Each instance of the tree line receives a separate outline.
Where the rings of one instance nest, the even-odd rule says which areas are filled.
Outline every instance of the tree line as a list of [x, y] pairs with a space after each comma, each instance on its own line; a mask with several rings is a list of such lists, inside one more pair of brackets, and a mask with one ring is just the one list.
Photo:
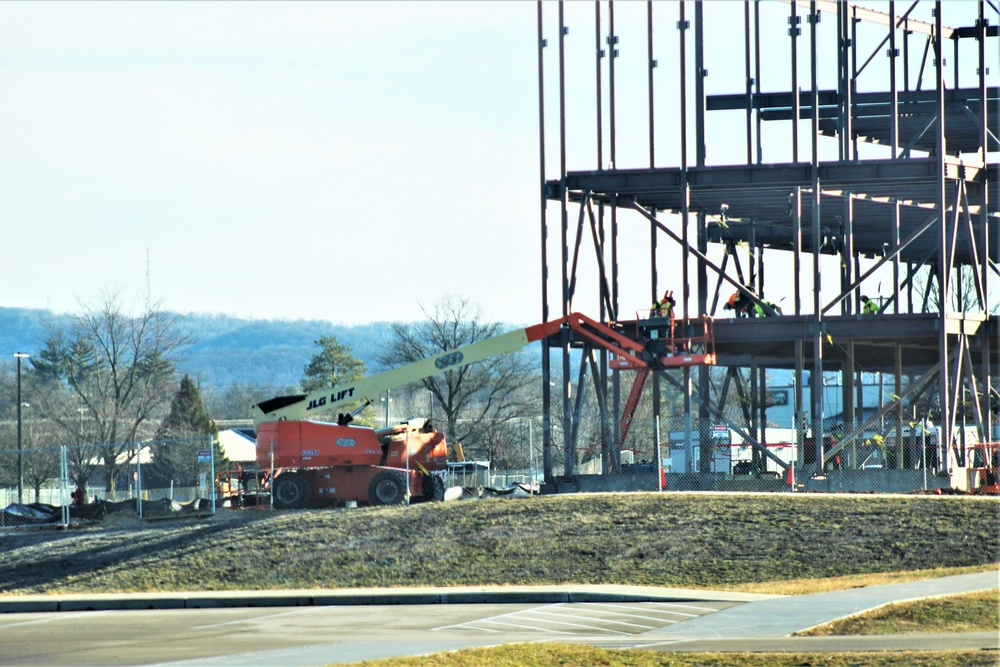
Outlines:
[[[201, 386], [182, 371], [185, 350], [195, 341], [178, 325], [177, 316], [161, 309], [158, 304], [130, 303], [119, 294], [109, 292], [81, 305], [79, 314], [49, 322], [38, 348], [21, 368], [23, 484], [37, 499], [40, 488], [60, 476], [59, 447], [67, 444], [70, 483], [84, 487], [99, 479], [108, 493], [125, 483], [141, 450], [148, 449], [149, 460], [143, 476], [146, 485], [194, 485], [197, 472], [197, 451], [212, 439], [218, 468], [228, 463], [219, 447], [216, 419], [247, 420], [253, 403], [289, 391], [306, 391], [355, 379], [368, 373], [364, 363], [333, 336], [322, 336], [296, 387], [238, 384], [222, 389]], [[504, 424], [537, 412], [530, 390], [533, 375], [525, 355], [510, 355], [425, 380], [421, 385], [394, 389], [379, 406], [369, 406], [358, 419], [373, 426], [413, 416], [431, 416], [452, 440], [476, 441], [472, 454], [493, 460], [503, 459], [507, 444], [498, 436]], [[406, 363], [503, 332], [500, 324], [483, 322], [479, 308], [464, 298], [449, 297], [427, 309], [428, 322], [394, 325], [377, 362], [383, 369]], [[0, 487], [17, 485], [16, 372], [12, 363], [0, 368], [0, 457]]]
[[[145, 488], [195, 485], [199, 469], [196, 452], [213, 443], [217, 470], [229, 465], [218, 443], [217, 420], [250, 428], [251, 405], [267, 398], [350, 382], [360, 377], [431, 356], [506, 332], [509, 327], [485, 320], [480, 307], [465, 297], [449, 296], [423, 307], [425, 319], [414, 323], [393, 322], [371, 369], [335, 336], [320, 336], [296, 386], [236, 383], [224, 388], [204, 386], [182, 371], [185, 351], [195, 342], [174, 316], [154, 304], [128, 302], [119, 293], [105, 293], [82, 305], [79, 314], [48, 323], [38, 349], [22, 368], [24, 486], [35, 492], [59, 476], [59, 446], [68, 445], [70, 483], [84, 487], [98, 482], [111, 493], [128, 481], [140, 451], [148, 452], [149, 460], [142, 463]], [[377, 404], [360, 409], [356, 422], [379, 428], [412, 417], [427, 417], [452, 442], [461, 442], [468, 458], [490, 461], [495, 469], [526, 469], [532, 460], [537, 468], [542, 458], [541, 379], [537, 348], [499, 356], [386, 392]], [[16, 486], [15, 371], [10, 362], [0, 368], [0, 487]], [[600, 456], [602, 428], [598, 403], [591, 388], [581, 403], [576, 430], [580, 460]], [[644, 405], [624, 447], [652, 456], [653, 427]], [[666, 414], [680, 409], [681, 399], [677, 392], [664, 391], [662, 408]], [[562, 444], [562, 419], [552, 419], [552, 447]], [[558, 386], [560, 379], [556, 371], [551, 379]]]

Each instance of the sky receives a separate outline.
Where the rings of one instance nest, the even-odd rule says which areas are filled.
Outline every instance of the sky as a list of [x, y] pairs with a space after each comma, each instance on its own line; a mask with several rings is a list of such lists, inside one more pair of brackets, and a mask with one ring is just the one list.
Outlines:
[[6, 241], [0, 251], [0, 279], [5, 286], [0, 306], [73, 311], [104, 289], [119, 290], [129, 298], [162, 300], [166, 308], [181, 312], [219, 312], [257, 318], [323, 319], [342, 323], [421, 318], [419, 304], [462, 293], [498, 320], [531, 321], [538, 313], [538, 148], [534, 5], [530, 3], [247, 2], [37, 3], [0, 4], [0, 85], [5, 91], [0, 120], [5, 127], [0, 186]]
[[[0, 250], [0, 306], [73, 312], [108, 289], [137, 300], [151, 299], [176, 312], [218, 313], [264, 319], [318, 319], [341, 323], [422, 319], [422, 308], [455, 294], [479, 305], [487, 319], [528, 324], [540, 320], [539, 132], [535, 2], [344, 2], [7, 2], [0, 4], [0, 122], [7, 129], [0, 150], [0, 214], [6, 235]], [[620, 166], [644, 167], [648, 145], [632, 130], [645, 127], [645, 2], [615, 3], [620, 33]], [[567, 3], [570, 54], [568, 131], [584, 137], [592, 120], [593, 3]], [[647, 263], [646, 227], [624, 228], [622, 311], [647, 307], [649, 274], [627, 268]], [[546, 3], [546, 177], [558, 174], [555, 3]], [[742, 90], [742, 47], [709, 52], [710, 93]], [[676, 86], [674, 30], [660, 30], [658, 91]], [[726, 124], [713, 130], [710, 163], [739, 163], [746, 149], [728, 138]], [[706, 5], [716, 28], [742, 34], [742, 3], [714, 2]], [[677, 165], [677, 138], [661, 129], [656, 143], [659, 166]], [[577, 169], [593, 169], [594, 139], [573, 140], [570, 157]], [[661, 268], [664, 284], [678, 284], [679, 270], [667, 255]], [[656, 3], [657, 18], [672, 26], [676, 3]], [[558, 241], [557, 209], [549, 208], [550, 242]], [[581, 279], [581, 293], [597, 294], [592, 272]], [[769, 55], [778, 70], [787, 52], [778, 50]], [[558, 286], [558, 257], [550, 256], [550, 269]], [[782, 21], [788, 5], [775, 4], [775, 21]], [[657, 112], [671, 114], [669, 94]], [[596, 312], [596, 298], [577, 309]], [[788, 89], [780, 80], [769, 89]]]

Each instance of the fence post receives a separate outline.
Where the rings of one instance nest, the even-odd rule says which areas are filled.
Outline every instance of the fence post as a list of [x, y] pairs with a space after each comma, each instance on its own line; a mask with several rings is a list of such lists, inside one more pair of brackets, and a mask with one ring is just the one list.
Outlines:
[[68, 486], [69, 482], [67, 446], [60, 446], [60, 474], [61, 478], [60, 482], [61, 490], [61, 516], [63, 525], [68, 526], [70, 522], [70, 508], [68, 490]]
[[143, 518], [142, 487], [141, 460], [141, 456], [142, 444], [140, 443], [137, 448], [136, 455], [137, 458], [136, 463], [135, 483], [138, 515], [141, 521]]
[[663, 492], [663, 459], [661, 447], [660, 416], [656, 414], [655, 419], [655, 427], [654, 438], [655, 452], [657, 463], [656, 470], [657, 486], [657, 490]]
[[210, 454], [211, 470], [209, 482], [211, 489], [210, 495], [211, 509], [213, 516], [216, 512], [216, 488], [215, 477], [214, 454], [214, 440], [212, 436], [208, 436], [208, 442]]

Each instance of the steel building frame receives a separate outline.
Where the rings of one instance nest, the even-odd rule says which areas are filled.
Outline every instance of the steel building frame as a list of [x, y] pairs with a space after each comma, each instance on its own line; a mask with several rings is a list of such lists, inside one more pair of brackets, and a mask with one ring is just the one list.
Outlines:
[[[661, 293], [656, 261], [676, 256], [684, 283], [677, 307], [683, 317], [716, 316], [723, 291], [738, 290], [772, 316], [776, 312], [756, 296], [765, 294], [765, 250], [791, 252], [794, 293], [783, 317], [715, 320], [718, 364], [729, 369], [719, 404], [710, 401], [708, 368], [684, 369], [682, 378], [660, 371], [653, 378], [654, 414], [659, 414], [660, 379], [684, 391], [686, 419], [721, 416], [730, 387], [749, 397], [748, 436], [760, 450], [766, 416], [766, 368], [794, 369], [796, 406], [802, 407], [804, 374], [808, 369], [812, 402], [795, 423], [802, 443], [807, 427], [813, 434], [809, 451], [800, 451], [798, 465], [819, 472], [876, 418], [894, 413], [901, 448], [904, 406], [927, 392], [939, 396], [942, 440], [952, 444], [964, 386], [974, 394], [974, 419], [983, 437], [996, 418], [992, 377], [999, 368], [997, 294], [987, 288], [999, 275], [997, 243], [999, 165], [988, 155], [999, 150], [1000, 92], [986, 84], [989, 64], [997, 65], [999, 8], [992, 0], [973, 0], [979, 14], [973, 26], [950, 28], [943, 22], [955, 3], [889, 1], [886, 13], [834, 0], [784, 1], [787, 25], [762, 25], [761, 0], [728, 3], [742, 10], [744, 90], [708, 95], [704, 54], [715, 36], [706, 25], [703, 2], [646, 3], [646, 100], [615, 98], [619, 41], [614, 0], [594, 1], [594, 122], [588, 142], [596, 140], [596, 161], [577, 170], [569, 165], [569, 149], [580, 141], [568, 133], [566, 23], [564, 2], [537, 2], [538, 56], [542, 321], [572, 312], [582, 271], [594, 273], [601, 322], [624, 319], [619, 293], [622, 225], [638, 222], [649, 227], [648, 270], [651, 302]], [[582, 389], [572, 401], [571, 348], [580, 344], [569, 335], [545, 343], [543, 354], [543, 463], [548, 484], [557, 481], [555, 451], [563, 449], [562, 480], [573, 476]], [[621, 414], [620, 378], [602, 362], [580, 363], [577, 381], [582, 387], [589, 364], [600, 403], [605, 472], [615, 471], [619, 441], [616, 416]], [[706, 123], [710, 113], [743, 111], [745, 158], [737, 164], [708, 165]], [[647, 101], [648, 165], [620, 165], [617, 149], [618, 111]], [[858, 367], [892, 374], [895, 399], [863, 423], [854, 410]], [[854, 428], [835, 443], [824, 437], [823, 373], [842, 372], [845, 419]], [[779, 37], [789, 42], [790, 91], [765, 92], [762, 80], [779, 81], [761, 66], [762, 44]], [[672, 135], [680, 138], [678, 165], [658, 167], [655, 149], [659, 104], [678, 108]], [[879, 315], [861, 315], [862, 283], [890, 271], [893, 288]], [[765, 127], [788, 129], [792, 161], [764, 163]], [[552, 31], [555, 12], [558, 101], [546, 100], [546, 30]], [[667, 93], [655, 88], [657, 57], [674, 61], [679, 85]], [[554, 170], [546, 162], [546, 123], [557, 105], [559, 157]], [[552, 377], [561, 378], [562, 446], [553, 443]], [[932, 273], [934, 299], [915, 295], [914, 277], [923, 269]], [[820, 90], [818, 67], [836, 61], [836, 88]], [[877, 80], [889, 90], [863, 91], [880, 54], [886, 65]], [[958, 64], [962, 40], [976, 42], [977, 62]], [[704, 446], [697, 462], [688, 457], [689, 472], [707, 471]], [[839, 276], [822, 269], [825, 256], [839, 258]], [[553, 375], [549, 357], [561, 350], [562, 373]], [[890, 158], [872, 158], [869, 145], [887, 146]], [[749, 387], [744, 387], [736, 369], [751, 369]], [[912, 19], [928, 6], [932, 8], [932, 21]], [[804, 77], [799, 53], [808, 49], [808, 69]], [[960, 464], [964, 459], [964, 439], [953, 450]], [[720, 263], [709, 258], [710, 249], [724, 251]], [[834, 48], [819, 45], [821, 28]], [[952, 57], [951, 84], [946, 83], [948, 55]], [[656, 29], [676, 41], [667, 48]], [[550, 228], [558, 224], [557, 242], [550, 239]], [[749, 266], [738, 260], [744, 247]]]

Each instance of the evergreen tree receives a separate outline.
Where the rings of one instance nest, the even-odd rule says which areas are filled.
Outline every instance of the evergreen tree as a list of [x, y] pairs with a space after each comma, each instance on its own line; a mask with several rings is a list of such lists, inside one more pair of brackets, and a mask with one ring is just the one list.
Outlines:
[[218, 472], [230, 464], [225, 458], [218, 441], [218, 429], [203, 402], [198, 387], [189, 375], [185, 375], [171, 403], [170, 411], [157, 430], [155, 443], [151, 446], [153, 472], [149, 482], [168, 486], [171, 481], [178, 485], [191, 486], [198, 482], [198, 473], [203, 471], [197, 459], [197, 452], [207, 447], [207, 437], [211, 436], [215, 455], [215, 467]]
[[314, 354], [310, 361], [304, 368], [304, 375], [301, 382], [302, 390], [307, 392], [356, 380], [364, 376], [365, 368], [364, 363], [354, 356], [350, 347], [342, 344], [333, 336], [324, 336], [314, 342], [320, 347], [320, 351]]
[[[319, 352], [315, 353], [303, 371], [304, 375], [300, 383], [302, 390], [307, 392], [351, 382], [364, 377], [365, 369], [364, 362], [355, 357], [350, 346], [341, 344], [334, 336], [324, 336], [313, 342], [321, 348]], [[337, 413], [352, 413], [361, 403], [353, 402], [338, 407]], [[337, 417], [331, 412], [309, 417], [333, 420]], [[366, 424], [367, 420], [362, 416], [357, 416], [357, 423]]]

